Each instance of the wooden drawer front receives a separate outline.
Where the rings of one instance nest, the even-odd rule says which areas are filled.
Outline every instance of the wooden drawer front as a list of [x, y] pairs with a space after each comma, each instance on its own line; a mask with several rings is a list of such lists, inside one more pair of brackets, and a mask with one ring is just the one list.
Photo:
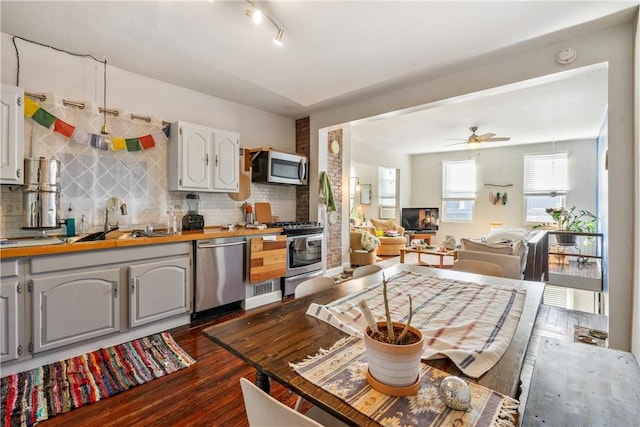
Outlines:
[[258, 283], [266, 280], [284, 277], [286, 272], [286, 266], [287, 262], [286, 255], [286, 235], [274, 236], [277, 240], [265, 240], [263, 237], [250, 239], [250, 270], [249, 277], [251, 283]]

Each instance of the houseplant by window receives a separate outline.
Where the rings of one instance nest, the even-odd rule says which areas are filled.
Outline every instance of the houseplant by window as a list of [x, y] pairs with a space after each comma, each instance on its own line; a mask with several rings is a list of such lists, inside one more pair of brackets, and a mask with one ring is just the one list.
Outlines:
[[383, 293], [386, 321], [375, 322], [364, 300], [360, 302], [360, 307], [364, 314], [368, 324], [364, 336], [368, 365], [367, 380], [373, 388], [383, 393], [398, 396], [414, 394], [420, 388], [419, 371], [424, 341], [423, 335], [420, 330], [410, 325], [412, 314], [412, 303], [411, 298], [409, 294], [409, 312], [406, 324], [392, 321], [387, 293], [387, 280], [383, 277]]
[[[546, 213], [551, 216], [556, 224], [557, 231], [566, 231], [588, 233], [595, 233], [597, 217], [587, 210], [577, 210], [574, 206], [569, 209], [563, 207], [559, 208], [547, 208]], [[558, 234], [556, 237], [559, 245], [563, 245], [572, 246], [576, 244], [576, 235], [569, 234], [565, 235]]]

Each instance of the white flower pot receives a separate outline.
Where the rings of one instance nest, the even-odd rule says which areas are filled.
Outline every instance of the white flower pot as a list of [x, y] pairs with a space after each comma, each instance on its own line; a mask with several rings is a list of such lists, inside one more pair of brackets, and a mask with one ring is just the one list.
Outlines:
[[[417, 328], [410, 326], [409, 330], [420, 338], [418, 342], [407, 345], [395, 345], [381, 342], [371, 338], [369, 335], [371, 331], [367, 326], [364, 334], [366, 353], [368, 364], [369, 373], [373, 378], [381, 383], [394, 387], [405, 387], [417, 383], [424, 341], [423, 335]], [[377, 324], [379, 329], [386, 329], [386, 322], [378, 322]], [[393, 322], [394, 326], [404, 328], [404, 324], [397, 322]]]

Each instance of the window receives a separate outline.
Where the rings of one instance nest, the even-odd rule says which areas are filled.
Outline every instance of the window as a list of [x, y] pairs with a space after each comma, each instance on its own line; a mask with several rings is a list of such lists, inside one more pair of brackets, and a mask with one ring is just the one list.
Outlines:
[[524, 182], [523, 187], [525, 210], [525, 222], [553, 222], [552, 218], [544, 211], [548, 208], [557, 208], [565, 206], [568, 189], [568, 153], [563, 151], [558, 153], [529, 155], [524, 156]]
[[396, 204], [396, 169], [390, 168], [379, 168], [379, 203], [380, 207], [388, 207], [395, 208]]
[[443, 213], [442, 218], [446, 221], [473, 221], [476, 195], [476, 166], [475, 159], [471, 160], [443, 161], [443, 187], [442, 191], [443, 207]]

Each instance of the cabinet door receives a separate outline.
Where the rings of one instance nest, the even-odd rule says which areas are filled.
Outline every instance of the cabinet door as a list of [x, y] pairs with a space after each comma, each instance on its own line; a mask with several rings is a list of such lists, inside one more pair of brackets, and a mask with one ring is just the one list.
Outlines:
[[17, 359], [23, 350], [19, 346], [19, 317], [20, 285], [17, 277], [15, 278], [3, 278], [0, 289], [0, 362], [6, 362]]
[[0, 142], [0, 184], [13, 184], [22, 185], [24, 181], [23, 172], [23, 156], [24, 150], [23, 129], [24, 123], [23, 90], [18, 87], [2, 84], [0, 105], [1, 111]]
[[34, 306], [33, 321], [34, 353], [120, 331], [119, 318], [120, 309], [119, 284], [120, 268], [113, 268], [32, 279]]
[[180, 153], [180, 181], [179, 185], [180, 189], [188, 190], [191, 189], [208, 190], [211, 186], [210, 163], [210, 153], [214, 136], [210, 129], [201, 126], [184, 124], [180, 126], [180, 145], [179, 149]]
[[215, 153], [213, 176], [213, 189], [225, 191], [236, 192], [239, 190], [239, 138], [237, 133], [219, 130], [214, 130], [214, 155]]
[[190, 257], [185, 256], [165, 260], [129, 266], [130, 318], [130, 326], [135, 327], [179, 314], [191, 312], [191, 302]]

